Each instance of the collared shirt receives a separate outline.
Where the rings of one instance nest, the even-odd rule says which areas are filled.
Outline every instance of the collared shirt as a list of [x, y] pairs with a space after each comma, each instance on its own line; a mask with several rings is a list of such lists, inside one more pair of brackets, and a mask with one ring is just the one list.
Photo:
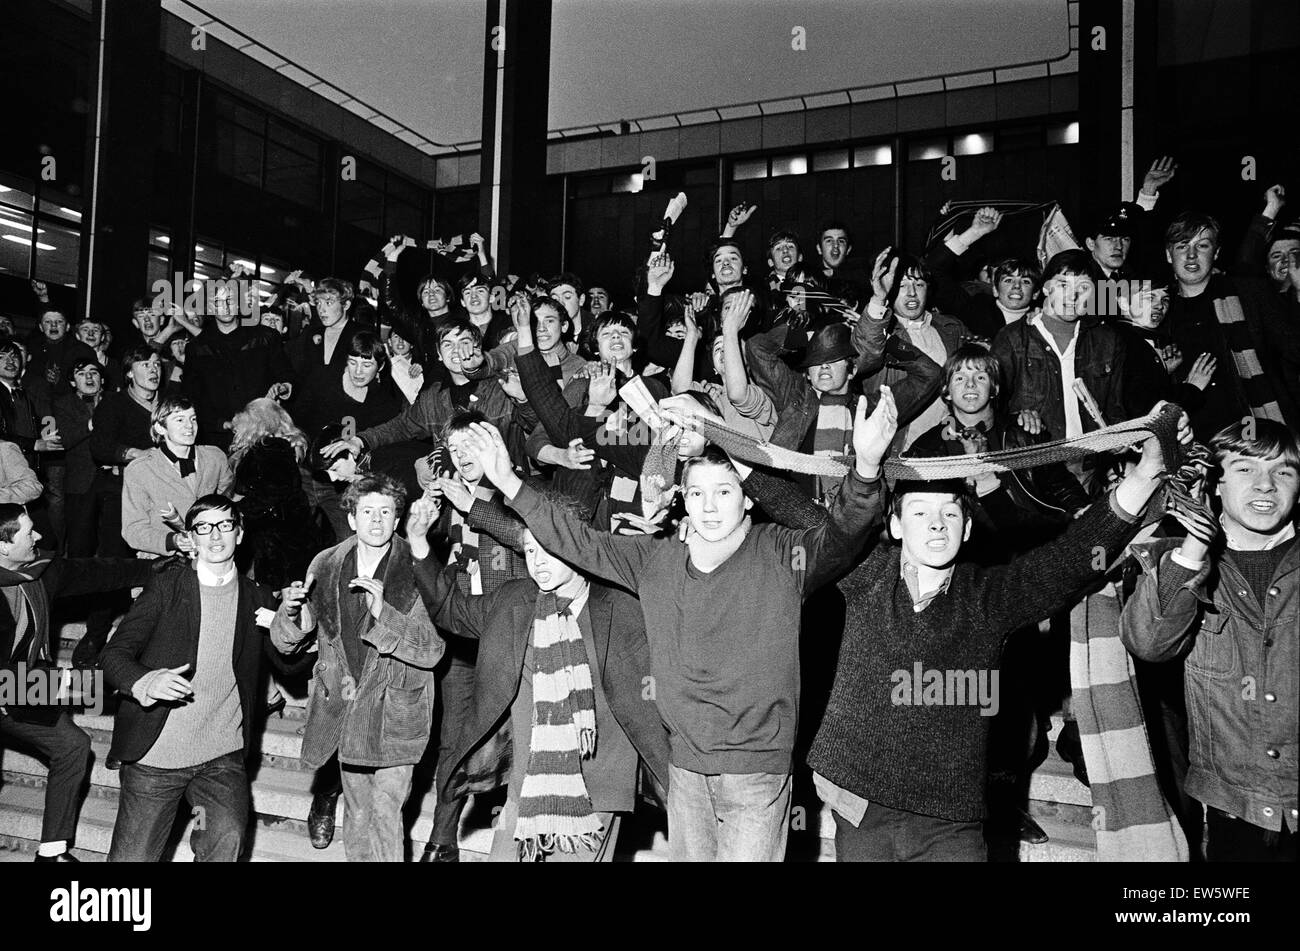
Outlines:
[[1076, 438], [1083, 434], [1083, 428], [1079, 400], [1074, 391], [1074, 384], [1077, 378], [1075, 371], [1075, 353], [1079, 330], [1079, 324], [1075, 321], [1071, 341], [1063, 351], [1059, 348], [1053, 335], [1044, 325], [1044, 314], [1040, 311], [1030, 319], [1031, 326], [1035, 327], [1047, 343], [1051, 353], [1056, 356], [1060, 364], [1066, 433], [1065, 438]]
[[218, 574], [216, 569], [208, 563], [201, 561], [195, 561], [199, 584], [214, 587], [226, 585], [232, 579], [236, 572], [236, 568], [233, 562], [228, 563], [224, 571]]
[[390, 550], [391, 544], [385, 546], [381, 549], [375, 549], [358, 541], [356, 549], [356, 557], [357, 573], [359, 577], [374, 578], [377, 569]]
[[[910, 321], [900, 318], [897, 324], [909, 342], [941, 367], [945, 365], [948, 355], [942, 337], [933, 325], [932, 312], [926, 311], [919, 320]], [[937, 396], [906, 428], [904, 442], [908, 445], [940, 423], [947, 411], [946, 406]]]
[[919, 613], [927, 608], [933, 600], [946, 592], [951, 582], [953, 571], [952, 565], [943, 570], [942, 579], [938, 587], [924, 593], [920, 591], [919, 568], [908, 559], [904, 552], [900, 558], [900, 575], [906, 585], [913, 604], [914, 612]]

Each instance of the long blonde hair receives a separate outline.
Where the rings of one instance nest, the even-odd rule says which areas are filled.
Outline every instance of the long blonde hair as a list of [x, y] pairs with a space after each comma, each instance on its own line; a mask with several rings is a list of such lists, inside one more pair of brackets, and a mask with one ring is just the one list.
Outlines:
[[309, 448], [309, 440], [295, 425], [290, 415], [274, 400], [267, 398], [259, 398], [251, 401], [245, 408], [235, 415], [232, 421], [233, 437], [229, 457], [232, 468], [236, 466], [248, 450], [265, 439], [275, 437], [283, 439], [293, 447], [296, 460], [301, 463]]

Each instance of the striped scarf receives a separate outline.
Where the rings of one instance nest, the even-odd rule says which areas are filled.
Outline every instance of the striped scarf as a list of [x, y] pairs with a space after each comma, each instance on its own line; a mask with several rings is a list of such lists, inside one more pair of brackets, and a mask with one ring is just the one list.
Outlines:
[[1215, 274], [1207, 291], [1212, 297], [1212, 302], [1217, 320], [1223, 332], [1225, 341], [1231, 353], [1242, 393], [1253, 417], [1285, 422], [1272, 382], [1263, 369], [1240, 300], [1229, 282]]
[[[843, 461], [848, 457], [851, 445], [854, 420], [851, 404], [854, 400], [854, 396], [823, 393], [820, 397], [812, 445], [813, 455]], [[816, 494], [818, 499], [825, 499], [835, 491], [844, 477], [822, 475], [817, 478]]]
[[570, 611], [570, 601], [558, 599], [554, 592], [538, 592], [531, 641], [533, 665], [533, 724], [529, 747], [529, 757], [519, 799], [519, 815], [514, 835], [519, 844], [521, 860], [532, 861], [554, 851], [573, 853], [581, 846], [594, 851], [599, 844], [602, 826], [593, 809], [581, 771], [581, 760], [596, 754], [595, 696], [591, 673], [577, 620]]
[[[475, 595], [484, 594], [479, 557], [479, 535], [467, 522], [464, 514], [452, 507], [447, 535], [450, 546], [449, 565], [455, 565], [461, 569], [456, 574], [457, 582], [463, 592]], [[493, 498], [495, 490], [480, 483], [474, 490], [475, 498], [487, 501]]]

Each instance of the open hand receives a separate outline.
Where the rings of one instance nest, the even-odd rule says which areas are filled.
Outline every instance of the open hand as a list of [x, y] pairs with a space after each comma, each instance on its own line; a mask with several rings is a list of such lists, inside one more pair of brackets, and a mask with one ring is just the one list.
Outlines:
[[378, 620], [382, 611], [384, 586], [381, 580], [359, 576], [352, 579], [349, 583], [349, 589], [361, 589], [365, 594], [371, 616]]
[[868, 401], [865, 396], [859, 398], [855, 418], [853, 437], [856, 467], [860, 477], [871, 479], [878, 477], [880, 464], [888, 451], [898, 429], [898, 414], [891, 387], [881, 384], [879, 400], [873, 412], [868, 417], [867, 412]]

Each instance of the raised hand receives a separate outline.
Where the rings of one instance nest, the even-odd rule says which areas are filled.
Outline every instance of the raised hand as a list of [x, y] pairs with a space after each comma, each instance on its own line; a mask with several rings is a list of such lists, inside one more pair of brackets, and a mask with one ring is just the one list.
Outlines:
[[521, 343], [526, 333], [529, 346], [532, 342], [531, 329], [531, 307], [527, 295], [520, 293], [515, 293], [510, 299], [508, 308], [512, 324], [516, 332], [520, 335]]
[[601, 362], [591, 367], [588, 388], [588, 399], [589, 405], [604, 407], [610, 405], [614, 400], [617, 394], [616, 379], [614, 365]]
[[408, 512], [406, 523], [406, 530], [408, 542], [415, 538], [423, 539], [440, 515], [441, 507], [440, 501], [427, 491], [422, 495], [413, 501]]
[[467, 514], [474, 504], [474, 492], [457, 477], [444, 475], [438, 477], [435, 484], [437, 489], [446, 500], [455, 508], [463, 514]]
[[1145, 176], [1141, 189], [1142, 193], [1152, 196], [1157, 195], [1161, 187], [1173, 178], [1177, 170], [1177, 166], [1172, 157], [1166, 156], [1155, 160]]
[[[1147, 480], [1157, 480], [1168, 471], [1168, 467], [1172, 460], [1165, 460], [1158, 439], [1153, 436], [1147, 438], [1142, 446], [1142, 452], [1135, 471], [1138, 477]], [[1193, 438], [1188, 414], [1184, 413], [1180, 417], [1177, 429], [1177, 441], [1183, 445], [1190, 445]], [[1153, 408], [1152, 413], [1157, 413], [1166, 405], [1166, 401], [1161, 401]]]
[[512, 368], [506, 372], [505, 376], [499, 380], [499, 384], [504, 392], [516, 402], [521, 403], [526, 402], [526, 395], [523, 389], [520, 377], [517, 370]]
[[696, 311], [693, 306], [687, 303], [684, 308], [683, 316], [685, 331], [685, 339], [694, 343], [700, 341], [702, 334], [695, 317]]
[[513, 498], [522, 483], [514, 471], [508, 450], [500, 432], [495, 426], [485, 423], [475, 423], [470, 426], [464, 445], [471, 458], [479, 464], [488, 480], [509, 498]]
[[692, 293], [689, 298], [690, 304], [698, 313], [708, 307], [711, 297], [708, 292], [698, 291]]
[[884, 249], [877, 257], [873, 265], [871, 280], [874, 300], [882, 304], [886, 301], [894, 283], [899, 259], [896, 257], [890, 266], [886, 268], [885, 263], [893, 251], [892, 246]]
[[857, 472], [862, 478], [873, 479], [879, 475], [880, 464], [887, 453], [898, 429], [898, 414], [891, 387], [881, 384], [880, 397], [874, 410], [868, 417], [867, 410], [868, 403], [865, 396], [859, 398], [854, 422], [853, 443]]
[[569, 442], [568, 446], [563, 450], [563, 460], [561, 464], [568, 469], [577, 470], [589, 470], [595, 457], [594, 450], [587, 449], [581, 438], [575, 438]]
[[354, 436], [337, 440], [328, 444], [321, 449], [321, 455], [327, 459], [331, 459], [345, 452], [350, 452], [357, 456], [361, 453], [363, 446], [361, 439]]
[[754, 293], [747, 288], [728, 294], [722, 304], [722, 325], [724, 330], [729, 331], [733, 328], [737, 333], [744, 328], [752, 311], [754, 300]]
[[647, 261], [647, 277], [648, 293], [652, 296], [659, 296], [674, 273], [675, 267], [671, 255], [666, 251], [651, 254]]
[[[308, 599], [315, 580], [313, 576], [309, 575], [303, 582], [296, 581], [280, 591], [281, 604], [279, 609], [287, 619], [297, 623], [301, 617], [305, 620], [309, 617]], [[299, 625], [304, 628], [309, 628], [310, 623]]]
[[979, 208], [974, 216], [969, 230], [973, 233], [973, 237], [982, 237], [996, 230], [1000, 224], [1003, 216], [1002, 212], [990, 206]]

